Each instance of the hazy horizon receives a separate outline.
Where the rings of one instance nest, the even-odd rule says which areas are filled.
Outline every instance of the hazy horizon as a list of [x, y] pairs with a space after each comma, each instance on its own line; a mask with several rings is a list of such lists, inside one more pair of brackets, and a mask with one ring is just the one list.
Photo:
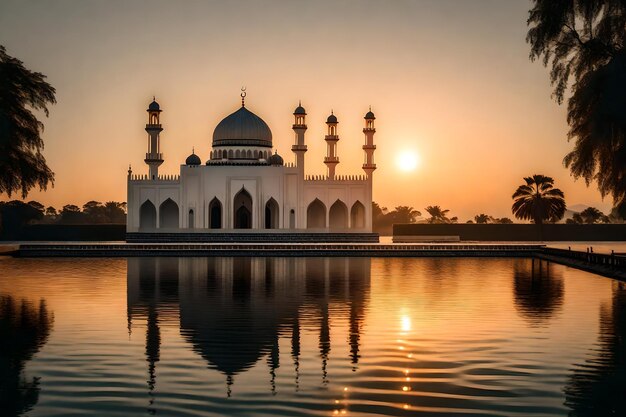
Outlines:
[[[332, 108], [339, 119], [339, 175], [361, 175], [363, 117], [370, 104], [376, 116], [374, 200], [382, 206], [410, 205], [424, 212], [425, 206], [438, 204], [463, 221], [480, 213], [511, 218], [511, 196], [523, 177], [538, 173], [554, 177], [556, 186], [564, 191], [568, 205], [593, 205], [606, 212], [612, 206], [610, 197], [602, 201], [596, 185], [574, 180], [561, 162], [573, 145], [567, 142], [566, 106], [552, 101], [548, 70], [538, 62], [530, 63], [525, 36], [530, 1], [316, 1], [151, 2], [3, 1], [0, 5], [0, 43], [29, 69], [44, 73], [57, 91], [57, 100], [44, 124], [45, 157], [56, 176], [55, 186], [46, 192], [32, 191], [27, 198], [60, 208], [64, 203], [81, 205], [88, 201], [126, 201], [126, 173], [130, 163], [135, 174], [148, 173], [143, 161], [147, 140], [145, 111], [154, 94], [163, 109], [162, 150], [166, 159], [159, 172], [175, 175], [193, 147], [203, 161], [208, 160], [213, 130], [219, 121], [240, 106], [239, 88], [247, 86], [247, 107], [265, 120], [272, 130], [274, 146], [287, 162], [292, 162], [292, 113], [300, 99], [308, 114], [306, 174], [323, 174], [325, 120]], [[404, 152], [416, 152], [420, 161], [415, 171], [403, 172], [395, 161]]]

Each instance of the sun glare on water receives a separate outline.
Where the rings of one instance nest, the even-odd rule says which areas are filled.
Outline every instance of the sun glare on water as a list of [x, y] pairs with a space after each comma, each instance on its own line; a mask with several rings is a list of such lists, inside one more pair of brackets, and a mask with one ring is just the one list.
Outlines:
[[415, 152], [409, 151], [404, 151], [397, 156], [397, 165], [399, 169], [403, 171], [408, 172], [415, 170], [418, 164], [418, 158]]

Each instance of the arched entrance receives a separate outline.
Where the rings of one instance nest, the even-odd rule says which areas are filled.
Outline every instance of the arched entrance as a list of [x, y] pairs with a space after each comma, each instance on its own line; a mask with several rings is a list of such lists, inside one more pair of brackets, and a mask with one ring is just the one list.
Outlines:
[[148, 229], [152, 229], [156, 228], [156, 208], [150, 200], [147, 200], [141, 205], [139, 214], [140, 218], [140, 223], [139, 228], [143, 230]]
[[194, 210], [192, 209], [190, 209], [188, 215], [188, 228], [193, 229], [195, 226], [195, 221]]
[[326, 207], [319, 199], [315, 199], [312, 203], [310, 203], [307, 209], [307, 228], [326, 228]]
[[291, 209], [289, 215], [289, 228], [291, 229], [295, 229], [295, 210], [293, 209]]
[[168, 198], [160, 205], [159, 212], [159, 228], [179, 228], [179, 207], [172, 199]]
[[330, 208], [329, 213], [329, 229], [348, 229], [348, 212], [347, 207], [341, 200], [337, 200]]
[[351, 212], [350, 216], [351, 220], [350, 223], [350, 227], [354, 229], [360, 229], [365, 228], [365, 208], [360, 201], [356, 201], [351, 208]]
[[222, 205], [220, 201], [215, 197], [209, 204], [209, 227], [212, 229], [222, 229]]
[[277, 202], [271, 197], [267, 202], [265, 206], [265, 229], [277, 229], [279, 226], [279, 206]]
[[248, 229], [252, 228], [252, 198], [248, 192], [243, 187], [235, 196], [233, 204], [234, 214], [234, 229]]

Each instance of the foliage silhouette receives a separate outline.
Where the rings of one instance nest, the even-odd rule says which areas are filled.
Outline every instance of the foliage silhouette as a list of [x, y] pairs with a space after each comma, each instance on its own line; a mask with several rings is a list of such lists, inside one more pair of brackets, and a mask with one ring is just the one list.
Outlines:
[[42, 111], [48, 117], [48, 104], [56, 103], [54, 88], [46, 82], [43, 74], [26, 69], [21, 61], [8, 55], [4, 46], [0, 45], [0, 193], [6, 193], [10, 196], [14, 193], [20, 191], [23, 199], [35, 185], [43, 190], [47, 189], [48, 182], [53, 184], [54, 174], [48, 166], [42, 154], [44, 143], [41, 136], [44, 126], [34, 115], [32, 111]]
[[374, 231], [383, 234], [391, 234], [392, 225], [402, 223], [416, 223], [417, 218], [421, 216], [421, 212], [409, 206], [398, 206], [392, 211], [388, 211], [387, 207], [380, 207], [376, 202], [372, 202], [372, 218]]
[[37, 307], [26, 301], [16, 302], [12, 296], [0, 296], [0, 360], [0, 408], [3, 416], [18, 416], [31, 410], [38, 401], [39, 389], [39, 378], [27, 379], [23, 372], [26, 362], [32, 359], [33, 355], [37, 353], [46, 342], [51, 331], [53, 320], [52, 314], [48, 310], [43, 299]]
[[523, 220], [530, 220], [537, 224], [543, 224], [544, 221], [555, 222], [561, 219], [565, 215], [566, 206], [563, 192], [559, 189], [553, 188], [554, 180], [550, 177], [536, 174], [531, 177], [524, 178], [526, 184], [519, 186], [513, 195], [514, 202], [512, 207], [512, 211], [516, 218]]
[[602, 195], [611, 195], [622, 217], [626, 217], [626, 116], [626, 52], [624, 48], [626, 39], [626, 2], [622, 0], [574, 0], [568, 1], [534, 0], [534, 5], [529, 12], [527, 42], [531, 45], [530, 60], [541, 59], [544, 65], [551, 67], [550, 80], [554, 88], [553, 95], [559, 104], [563, 102], [568, 85], [572, 84], [572, 94], [568, 101], [569, 140], [575, 140], [574, 149], [564, 157], [564, 162], [575, 178], [583, 177], [588, 185], [595, 180]]
[[582, 417], [594, 417], [626, 415], [626, 398], [623, 393], [626, 382], [626, 284], [615, 282], [612, 291], [612, 298], [610, 302], [601, 306], [600, 311], [600, 332], [597, 343], [593, 344], [588, 358], [582, 363], [575, 365], [566, 385], [564, 391], [566, 398], [565, 405], [573, 410], [570, 415]]
[[441, 224], [456, 223], [458, 219], [456, 217], [448, 218], [447, 215], [450, 210], [446, 209], [445, 210], [438, 206], [429, 206], [425, 208], [426, 211], [431, 217], [427, 219], [427, 223], [434, 224]]
[[532, 326], [537, 326], [545, 324], [561, 307], [563, 303], [564, 284], [561, 276], [555, 274], [549, 262], [544, 262], [537, 259], [524, 259], [515, 261], [513, 275], [513, 289], [515, 304], [516, 308], [522, 317], [526, 319]]
[[610, 223], [610, 218], [595, 207], [589, 207], [578, 213], [574, 213], [571, 219], [568, 219], [566, 223], [571, 224], [587, 224], [606, 223]]

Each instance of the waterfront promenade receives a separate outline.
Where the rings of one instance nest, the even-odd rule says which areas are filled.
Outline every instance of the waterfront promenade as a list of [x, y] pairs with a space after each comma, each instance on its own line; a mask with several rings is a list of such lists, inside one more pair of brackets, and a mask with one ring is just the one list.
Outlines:
[[548, 247], [540, 243], [496, 243], [432, 243], [410, 244], [388, 243], [202, 243], [137, 243], [115, 242], [28, 242], [22, 243], [0, 244], [0, 255], [9, 255], [19, 257], [130, 257], [153, 256], [230, 257], [235, 256], [260, 257], [302, 257], [331, 256], [354, 257], [530, 257], [557, 263], [622, 280], [626, 280], [626, 254], [603, 254]]

